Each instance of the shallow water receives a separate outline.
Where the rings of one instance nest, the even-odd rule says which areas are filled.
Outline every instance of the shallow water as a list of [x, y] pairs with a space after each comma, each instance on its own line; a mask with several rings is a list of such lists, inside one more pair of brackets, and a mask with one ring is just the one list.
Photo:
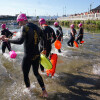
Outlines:
[[[71, 48], [67, 46], [67, 42], [69, 38], [68, 34], [70, 31], [70, 29], [64, 28], [63, 29], [64, 35], [64, 39], [62, 43], [62, 53], [59, 54], [53, 45], [52, 53], [57, 53], [58, 55], [58, 59], [56, 68], [56, 72], [54, 76], [52, 78], [48, 77], [47, 77], [46, 73], [42, 74], [40, 70], [39, 71], [41, 74], [44, 80], [49, 96], [46, 100], [91, 100], [95, 100], [95, 99], [99, 100], [100, 92], [99, 90], [95, 91], [97, 90], [94, 88], [96, 80], [97, 80], [100, 74], [100, 34], [90, 33], [85, 33], [84, 35], [84, 39], [85, 43], [81, 45], [79, 45], [79, 48], [74, 48], [76, 47]], [[24, 94], [23, 91], [27, 91], [26, 90], [23, 79], [23, 75], [21, 69], [21, 64], [23, 56], [23, 45], [16, 45], [12, 44], [12, 49], [16, 51], [17, 55], [17, 58], [15, 59], [14, 60], [9, 58], [9, 55], [7, 49], [5, 55], [1, 55], [1, 45], [0, 48], [0, 100], [41, 100], [45, 99], [38, 96], [41, 92], [41, 89], [38, 84], [36, 79], [33, 74], [32, 70], [31, 70], [29, 75], [32, 89], [31, 88], [31, 93], [28, 93]], [[15, 38], [20, 36], [20, 30], [16, 29], [16, 31], [18, 31], [19, 32], [15, 34], [18, 36], [14, 37]], [[15, 31], [14, 30], [10, 30], [13, 31]]]

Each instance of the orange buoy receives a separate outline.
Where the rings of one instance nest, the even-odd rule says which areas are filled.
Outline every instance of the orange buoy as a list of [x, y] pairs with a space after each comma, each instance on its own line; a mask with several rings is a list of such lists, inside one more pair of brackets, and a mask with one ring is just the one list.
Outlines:
[[15, 36], [17, 35], [12, 35]]
[[75, 40], [74, 43], [75, 47], [79, 48], [78, 47], [78, 44]]
[[18, 33], [16, 31], [12, 33]]
[[56, 40], [54, 44], [56, 49], [61, 49], [62, 44], [61, 43], [59, 40]]
[[84, 41], [82, 41], [79, 43], [84, 43]]
[[50, 60], [52, 64], [52, 69], [50, 69], [46, 70], [47, 75], [48, 77], [51, 73], [51, 76], [54, 76], [56, 68], [57, 58], [58, 58], [57, 54], [51, 54], [50, 56]]

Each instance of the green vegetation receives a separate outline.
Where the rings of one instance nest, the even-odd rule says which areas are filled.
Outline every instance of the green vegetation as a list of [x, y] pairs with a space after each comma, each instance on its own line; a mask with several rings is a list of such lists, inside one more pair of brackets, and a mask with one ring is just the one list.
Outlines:
[[[98, 32], [100, 33], [100, 20], [86, 20], [86, 21], [80, 21], [80, 20], [76, 20], [76, 21], [61, 21], [59, 23], [61, 26], [70, 27], [71, 24], [74, 24], [75, 25], [75, 28], [78, 28], [78, 25], [79, 23], [82, 23], [85, 30], [87, 30], [87, 31]], [[97, 30], [95, 31], [95, 30]], [[98, 31], [97, 31], [98, 30]]]
[[55, 21], [56, 20], [48, 20], [46, 21], [48, 25], [53, 25]]
[[86, 28], [100, 28], [100, 20], [95, 20], [97, 21], [93, 20], [89, 20], [83, 21], [78, 20], [74, 21], [61, 21], [59, 22], [61, 26], [68, 26], [68, 27], [72, 24], [76, 25], [74, 26], [77, 27], [79, 23], [82, 23], [85, 29]]
[[[71, 24], [74, 24], [76, 29], [78, 28], [78, 24], [81, 23], [83, 24], [83, 28], [88, 31], [93, 32], [100, 33], [100, 20], [89, 20], [83, 21], [78, 20], [74, 21], [56, 21], [59, 22], [60, 25], [66, 27], [70, 27]], [[47, 23], [48, 25], [52, 25], [55, 21], [56, 20], [48, 20]]]

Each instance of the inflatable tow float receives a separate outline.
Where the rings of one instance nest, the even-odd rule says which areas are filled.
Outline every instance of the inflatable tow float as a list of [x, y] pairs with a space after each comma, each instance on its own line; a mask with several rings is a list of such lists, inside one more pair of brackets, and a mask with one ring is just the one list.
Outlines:
[[46, 70], [47, 76], [52, 75], [50, 76], [54, 76], [56, 68], [57, 60], [58, 57], [57, 54], [51, 54], [50, 57], [50, 61], [52, 64], [52, 69]]
[[85, 42], [83, 41], [80, 42], [81, 44]]
[[74, 43], [75, 47], [79, 48], [77, 47], [79, 47], [77, 42], [75, 40]]
[[13, 50], [9, 52], [10, 58], [15, 59], [17, 55], [15, 51]]
[[41, 54], [40, 57], [41, 61], [40, 59], [40, 64], [46, 69], [51, 69], [52, 68], [52, 64], [48, 58], [43, 54]]
[[61, 43], [59, 40], [56, 40], [54, 44], [55, 48], [57, 49], [61, 49], [62, 44]]
[[49, 59], [43, 54], [40, 55], [40, 60], [41, 58], [40, 63], [46, 70], [46, 72], [47, 76], [52, 75], [50, 76], [54, 76], [56, 68], [57, 60], [58, 57], [57, 54], [52, 54], [54, 53], [51, 54]]

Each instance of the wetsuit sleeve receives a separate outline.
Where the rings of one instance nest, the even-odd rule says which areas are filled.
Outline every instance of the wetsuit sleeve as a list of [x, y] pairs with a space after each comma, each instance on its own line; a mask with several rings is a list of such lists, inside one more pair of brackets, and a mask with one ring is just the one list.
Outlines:
[[63, 32], [61, 27], [61, 38], [63, 38]]
[[59, 31], [57, 29], [56, 31], [56, 37], [60, 36], [59, 35]]
[[78, 36], [80, 36], [81, 32], [81, 30], [80, 28]]
[[9, 33], [9, 36], [12, 36], [14, 34], [8, 30], [7, 31], [6, 29], [7, 33]]
[[59, 40], [59, 38], [63, 38], [63, 33], [61, 28], [60, 27], [57, 31], [56, 29], [56, 36]]
[[24, 41], [26, 33], [24, 29], [24, 27], [22, 27], [21, 30], [21, 34], [20, 38], [16, 39], [17, 40], [9, 39], [8, 41], [15, 44], [22, 44]]
[[60, 30], [56, 30], [56, 39], [58, 39], [58, 41], [61, 36], [60, 32], [58, 31]]
[[52, 35], [52, 39], [51, 43], [54, 43], [56, 39], [56, 36], [54, 30], [51, 28]]
[[75, 36], [77, 33], [75, 29], [75, 31]]
[[80, 27], [78, 36], [80, 36], [83, 32], [82, 27], [81, 29]]
[[83, 34], [83, 28], [81, 28], [80, 33], [82, 36]]
[[3, 31], [1, 31], [1, 35], [4, 35]]

